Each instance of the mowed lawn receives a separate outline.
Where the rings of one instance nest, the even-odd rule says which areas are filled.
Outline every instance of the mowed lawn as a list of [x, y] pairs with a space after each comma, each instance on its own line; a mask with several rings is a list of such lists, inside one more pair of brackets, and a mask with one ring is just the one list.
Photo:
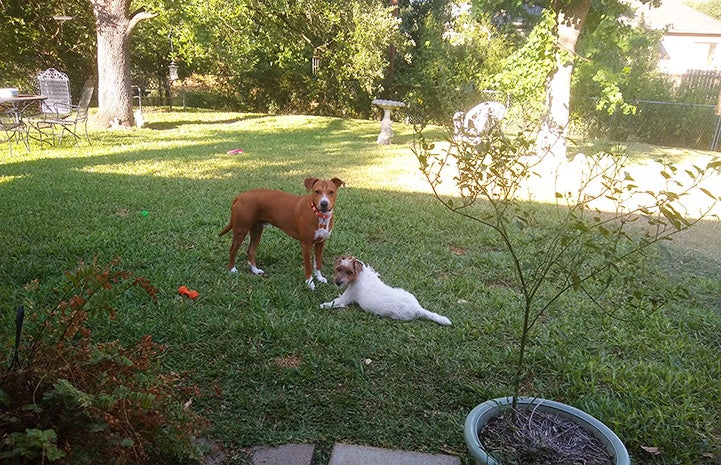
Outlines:
[[[118, 319], [100, 323], [94, 337], [131, 342], [148, 333], [169, 348], [162, 361], [166, 370], [186, 373], [202, 390], [192, 405], [210, 420], [207, 436], [226, 445], [236, 463], [243, 463], [243, 447], [289, 443], [315, 443], [317, 464], [326, 463], [334, 441], [456, 455], [470, 463], [462, 437], [463, 418], [479, 402], [509, 394], [519, 311], [512, 271], [499, 243], [490, 231], [450, 214], [432, 197], [412, 151], [412, 127], [396, 122], [393, 146], [376, 145], [380, 122], [305, 116], [278, 116], [189, 110], [169, 112], [154, 108], [146, 112], [147, 128], [124, 131], [91, 131], [92, 144], [42, 149], [35, 144], [29, 154], [20, 146], [0, 150], [0, 331], [5, 351], [14, 343], [14, 308], [30, 299], [39, 307], [54, 304], [52, 290], [81, 259], [105, 262], [120, 256], [123, 268], [148, 278], [161, 291], [156, 304], [134, 292], [117, 299]], [[583, 409], [605, 422], [622, 438], [637, 464], [719, 464], [721, 452], [721, 274], [719, 262], [666, 247], [658, 251], [658, 267], [688, 288], [691, 296], [648, 317], [595, 311], [580, 295], [569, 294], [534, 332], [524, 394], [556, 399]], [[326, 248], [324, 275], [331, 277], [333, 256], [352, 253], [379, 271], [385, 282], [411, 290], [425, 307], [451, 318], [453, 327], [441, 327], [428, 321], [398, 322], [363, 313], [357, 308], [329, 310], [318, 307], [340, 293], [330, 283], [309, 291], [304, 282], [299, 244], [273, 228], [266, 231], [258, 251], [258, 265], [266, 271], [266, 277], [253, 276], [244, 265], [245, 245], [240, 249], [238, 275], [226, 272], [230, 236], [217, 237], [228, 221], [231, 201], [241, 191], [261, 187], [303, 194], [305, 177], [335, 177], [347, 182], [338, 195], [336, 226]], [[200, 292], [194, 302], [176, 292], [183, 285]]]

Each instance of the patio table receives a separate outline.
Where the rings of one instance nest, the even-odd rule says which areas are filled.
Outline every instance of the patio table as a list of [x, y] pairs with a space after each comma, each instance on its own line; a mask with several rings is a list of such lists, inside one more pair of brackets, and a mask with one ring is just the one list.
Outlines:
[[[29, 125], [23, 121], [26, 112], [37, 104], [47, 99], [47, 97], [42, 95], [19, 95], [12, 97], [0, 97], [0, 110], [4, 113], [12, 116], [16, 124], [22, 126], [25, 131], [25, 142], [27, 148], [27, 140], [30, 136]], [[40, 138], [32, 137], [34, 139], [44, 142], [41, 134]], [[35, 113], [39, 113], [39, 106], [37, 110]]]
[[47, 99], [47, 97], [42, 95], [20, 95], [13, 97], [0, 97], [0, 109], [9, 114], [13, 114], [17, 123], [21, 123], [23, 119], [23, 114], [31, 107], [35, 104]]

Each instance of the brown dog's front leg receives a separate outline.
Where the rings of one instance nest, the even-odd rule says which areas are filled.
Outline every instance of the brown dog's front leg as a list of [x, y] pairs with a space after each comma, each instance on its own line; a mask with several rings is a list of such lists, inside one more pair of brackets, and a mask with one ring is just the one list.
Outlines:
[[305, 281], [307, 285], [311, 290], [315, 290], [315, 285], [313, 281], [311, 261], [311, 244], [302, 241], [301, 245], [303, 262], [305, 277]]
[[321, 271], [322, 267], [323, 251], [324, 251], [325, 241], [324, 241], [314, 243], [314, 250], [315, 254], [314, 256], [315, 262], [315, 266], [314, 275], [317, 280], [322, 283], [327, 283], [327, 281], [322, 275]]

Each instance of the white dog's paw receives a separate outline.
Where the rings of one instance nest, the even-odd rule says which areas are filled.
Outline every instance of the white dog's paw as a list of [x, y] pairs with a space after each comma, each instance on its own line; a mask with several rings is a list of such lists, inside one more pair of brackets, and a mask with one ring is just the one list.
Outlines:
[[339, 303], [335, 300], [327, 302], [321, 304], [319, 308], [342, 308], [346, 306], [345, 304]]
[[265, 274], [264, 270], [263, 270], [252, 265], [250, 266], [251, 272], [255, 275], [261, 275]]
[[306, 284], [310, 290], [314, 290], [315, 289], [315, 285], [312, 277], [310, 278], [308, 278], [305, 282]]
[[229, 270], [230, 273], [237, 273], [238, 271], [236, 267], [234, 266], [233, 265], [232, 269]]
[[321, 271], [316, 269], [314, 272], [315, 278], [321, 283], [327, 284], [327, 279], [322, 276]]

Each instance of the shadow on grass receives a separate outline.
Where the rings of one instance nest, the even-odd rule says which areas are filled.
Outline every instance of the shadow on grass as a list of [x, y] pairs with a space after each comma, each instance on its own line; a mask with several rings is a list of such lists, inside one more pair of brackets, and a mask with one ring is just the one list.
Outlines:
[[158, 122], [149, 122], [143, 126], [144, 128], [161, 131], [176, 129], [181, 126], [194, 125], [213, 125], [232, 124], [257, 119], [262, 119], [267, 117], [267, 115], [257, 114], [241, 114], [240, 116], [223, 120], [211, 120], [202, 118], [202, 115], [195, 119], [189, 119]]
[[[163, 130], [151, 135], [159, 140], [157, 147], [133, 148], [132, 143], [147, 144], [140, 134], [107, 135], [107, 140], [79, 151], [72, 148], [43, 151], [22, 159], [0, 159], [0, 199], [6, 221], [0, 225], [0, 233], [11, 251], [0, 260], [2, 283], [17, 290], [32, 279], [57, 275], [58, 269], [70, 269], [80, 257], [99, 255], [107, 259], [118, 254], [141, 270], [162, 270], [174, 276], [176, 270], [193, 269], [193, 265], [185, 261], [204, 251], [202, 262], [215, 261], [222, 270], [225, 266], [228, 245], [227, 238], [216, 239], [217, 233], [226, 224], [232, 199], [241, 191], [263, 186], [304, 195], [303, 179], [308, 176], [327, 177], [363, 172], [389, 157], [399, 157], [399, 146], [388, 154], [388, 148], [375, 146], [373, 133], [366, 133], [367, 126], [330, 118], [310, 119], [313, 124], [292, 128], [259, 127], [255, 125], [264, 118], [252, 116], [238, 118], [251, 123], [229, 129], [207, 130], [200, 135], [182, 134], [183, 139], [167, 138]], [[347, 194], [364, 206], [369, 200], [357, 196], [361, 191], [351, 183]], [[374, 207], [367, 217], [383, 215], [381, 200], [373, 200]], [[224, 152], [240, 145], [246, 152], [230, 155]], [[185, 145], [165, 149], [168, 140]], [[167, 264], [178, 258], [181, 263]], [[118, 138], [123, 144], [113, 144]]]
[[[73, 170], [91, 170], [95, 167], [105, 165], [117, 165], [121, 171], [123, 166], [141, 163], [166, 165], [158, 168], [157, 175], [162, 176], [164, 168], [176, 164], [189, 164], [207, 162], [209, 157], [221, 157], [232, 161], [228, 167], [206, 169], [202, 178], [227, 178], [237, 175], [241, 177], [246, 173], [233, 171], [234, 165], [246, 165], [256, 163], [261, 166], [273, 166], [263, 174], [271, 184], [278, 178], [283, 179], [290, 173], [297, 170], [299, 165], [305, 165], [308, 173], [323, 171], [331, 172], [349, 167], [372, 166], [377, 158], [385, 157], [383, 153], [377, 152], [375, 146], [368, 146], [368, 139], [361, 135], [354, 139], [349, 139], [350, 126], [341, 120], [329, 120], [326, 126], [277, 130], [244, 127], [207, 131], [197, 135], [183, 133], [182, 138], [170, 138], [179, 146], [172, 148], [153, 148], [138, 150], [127, 150], [128, 144], [146, 142], [141, 134], [118, 134], [124, 145], [117, 146], [112, 138], [85, 150], [92, 152], [75, 154], [67, 148], [63, 157], [45, 156], [28, 160], [16, 161], [10, 159], [0, 166], [0, 176], [32, 176], [36, 173], [53, 173], [57, 175]], [[227, 151], [237, 149], [240, 144], [245, 151], [230, 157]], [[192, 173], [183, 174], [177, 170], [173, 172], [180, 177], [192, 177]], [[136, 176], [132, 169], [128, 169], [125, 175]], [[261, 119], [259, 116], [237, 120]], [[159, 140], [166, 140], [160, 130]]]

